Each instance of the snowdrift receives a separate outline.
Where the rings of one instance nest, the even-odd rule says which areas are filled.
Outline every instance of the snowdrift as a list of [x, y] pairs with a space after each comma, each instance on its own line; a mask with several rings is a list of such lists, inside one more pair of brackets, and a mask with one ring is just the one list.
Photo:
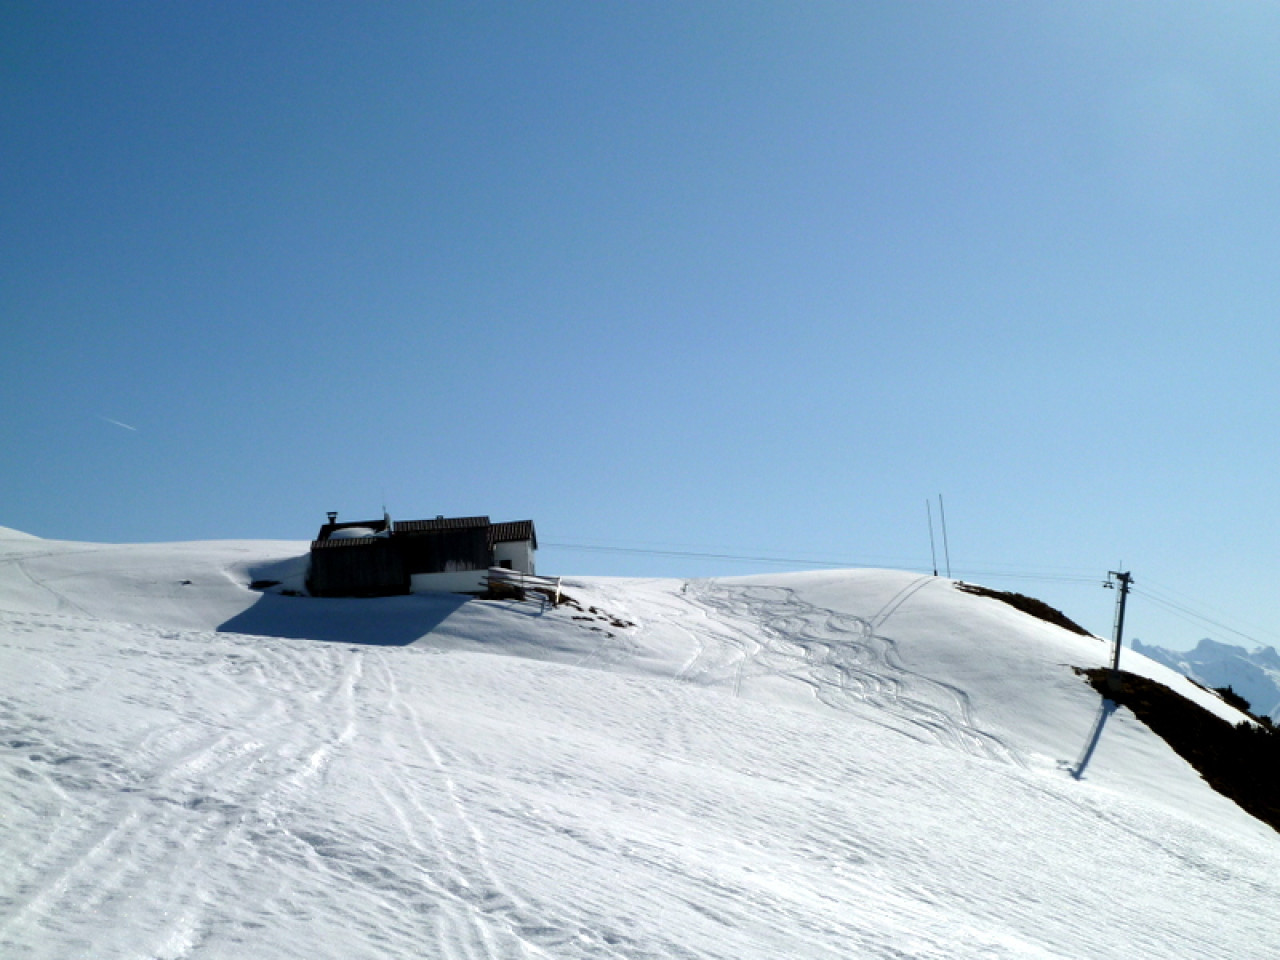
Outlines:
[[[845, 571], [684, 582], [572, 578], [564, 584], [576, 607], [418, 596], [328, 601], [287, 595], [305, 566], [306, 544], [241, 542], [146, 545], [62, 544], [0, 530], [0, 955], [19, 957], [285, 958], [290, 957], [963, 958], [1262, 957], [1280, 954], [1280, 838], [1221, 796], [1123, 708], [1112, 713], [1072, 668], [1104, 665], [1108, 647], [938, 579], [888, 571]], [[1154, 677], [1236, 723], [1242, 715], [1169, 669], [1127, 653], [1126, 668]]]

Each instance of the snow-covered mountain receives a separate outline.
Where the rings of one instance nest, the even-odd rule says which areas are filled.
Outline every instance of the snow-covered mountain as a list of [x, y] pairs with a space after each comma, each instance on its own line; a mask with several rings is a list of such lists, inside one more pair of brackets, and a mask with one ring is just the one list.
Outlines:
[[[1060, 629], [939, 578], [887, 571], [845, 571], [699, 581], [566, 579], [577, 608], [423, 595], [372, 600], [322, 600], [284, 595], [302, 574], [306, 544], [238, 542], [115, 546], [45, 541], [10, 533], [0, 537], [0, 956], [20, 958], [688, 958], [1228, 958], [1280, 956], [1280, 837], [1221, 796], [1124, 708], [1112, 711], [1072, 669], [1106, 663], [1107, 643]], [[1126, 662], [1234, 722], [1242, 715], [1168, 668], [1136, 655]], [[268, 578], [282, 584], [263, 594], [247, 585]]]
[[1230, 687], [1249, 702], [1253, 713], [1280, 722], [1280, 655], [1274, 647], [1260, 646], [1252, 652], [1241, 646], [1228, 645], [1205, 638], [1191, 651], [1178, 651], [1145, 644], [1135, 638], [1132, 645], [1134, 651], [1171, 668], [1210, 688]]

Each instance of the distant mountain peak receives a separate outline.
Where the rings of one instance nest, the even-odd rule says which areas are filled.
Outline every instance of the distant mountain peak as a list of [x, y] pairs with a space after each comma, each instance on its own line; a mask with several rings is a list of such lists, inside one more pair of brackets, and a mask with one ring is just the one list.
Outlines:
[[1260, 646], [1253, 653], [1252, 658], [1257, 662], [1271, 669], [1280, 670], [1280, 653], [1274, 647], [1266, 646]]
[[1253, 713], [1280, 722], [1280, 655], [1274, 647], [1260, 646], [1251, 653], [1244, 647], [1204, 638], [1190, 651], [1172, 650], [1155, 645], [1147, 645], [1136, 639], [1131, 643], [1134, 651], [1173, 669], [1210, 688], [1230, 687], [1249, 702]]
[[1236, 655], [1246, 658], [1250, 657], [1247, 650], [1244, 646], [1233, 645], [1214, 640], [1206, 637], [1201, 639], [1192, 652], [1197, 655], [1207, 654], [1224, 655]]

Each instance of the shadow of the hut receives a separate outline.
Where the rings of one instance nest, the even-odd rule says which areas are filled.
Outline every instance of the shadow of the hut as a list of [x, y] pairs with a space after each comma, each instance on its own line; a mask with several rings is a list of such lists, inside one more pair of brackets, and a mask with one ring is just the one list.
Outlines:
[[390, 646], [408, 645], [428, 635], [470, 599], [466, 596], [454, 594], [426, 594], [364, 599], [296, 597], [267, 592], [261, 595], [252, 606], [221, 624], [217, 631], [261, 636], [304, 639], [328, 642]]

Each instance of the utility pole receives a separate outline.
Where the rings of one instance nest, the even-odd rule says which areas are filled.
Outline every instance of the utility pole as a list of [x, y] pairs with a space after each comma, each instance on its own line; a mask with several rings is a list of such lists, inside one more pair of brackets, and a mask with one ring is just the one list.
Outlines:
[[926, 497], [926, 504], [929, 527], [929, 531], [933, 569], [933, 576], [938, 577], [938, 571], [932, 519], [930, 501]]
[[947, 535], [947, 529], [942, 494], [938, 495], [939, 502], [941, 523], [947, 574], [947, 578], [951, 578], [951, 567], [949, 553], [949, 547]]
[[1109, 571], [1107, 582], [1103, 585], [1108, 588], [1116, 588], [1112, 578], [1119, 582], [1119, 589], [1113, 639], [1113, 653], [1110, 680], [1110, 684], [1113, 690], [1118, 690], [1120, 686], [1119, 665], [1123, 628], [1127, 598], [1132, 582], [1132, 578], [1129, 572]]

